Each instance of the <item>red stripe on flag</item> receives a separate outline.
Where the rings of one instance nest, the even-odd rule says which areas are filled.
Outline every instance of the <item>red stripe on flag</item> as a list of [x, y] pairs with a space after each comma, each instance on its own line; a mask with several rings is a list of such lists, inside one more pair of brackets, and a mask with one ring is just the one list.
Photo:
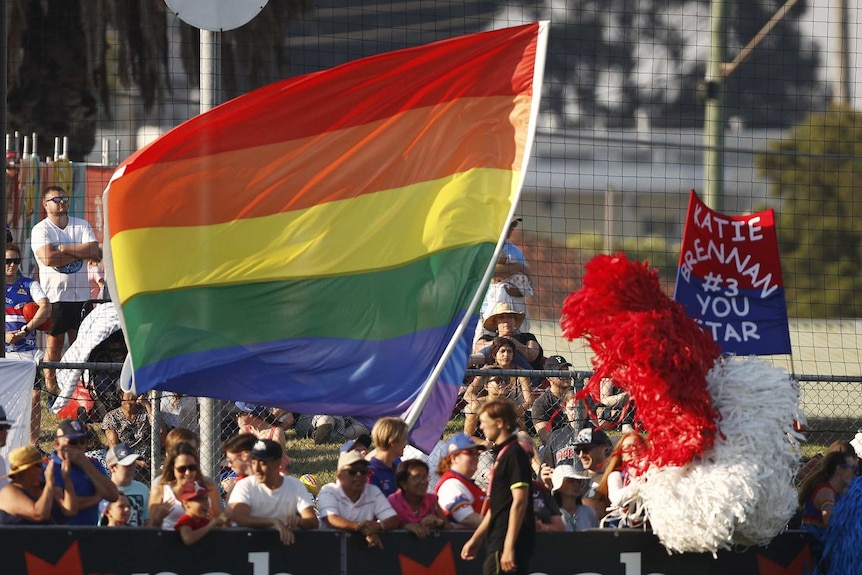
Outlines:
[[388, 53], [351, 62], [327, 71], [307, 75], [273, 84], [218, 107], [181, 125], [182, 137], [161, 138], [126, 161], [128, 172], [150, 163], [221, 153], [315, 135], [323, 132], [348, 128], [383, 119], [405, 111], [463, 98], [532, 95], [532, 83], [537, 45], [537, 23], [523, 26], [456, 38], [410, 49]]

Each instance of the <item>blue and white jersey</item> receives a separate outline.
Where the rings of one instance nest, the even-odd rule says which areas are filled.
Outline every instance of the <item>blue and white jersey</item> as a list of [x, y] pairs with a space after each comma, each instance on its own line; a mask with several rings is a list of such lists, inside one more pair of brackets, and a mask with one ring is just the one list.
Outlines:
[[[38, 282], [31, 278], [21, 277], [6, 286], [5, 305], [5, 329], [7, 333], [19, 331], [26, 322], [22, 311], [26, 303], [37, 302], [48, 297]], [[15, 352], [32, 351], [37, 349], [35, 332], [30, 332], [26, 337], [14, 344], [6, 344], [6, 352]]]

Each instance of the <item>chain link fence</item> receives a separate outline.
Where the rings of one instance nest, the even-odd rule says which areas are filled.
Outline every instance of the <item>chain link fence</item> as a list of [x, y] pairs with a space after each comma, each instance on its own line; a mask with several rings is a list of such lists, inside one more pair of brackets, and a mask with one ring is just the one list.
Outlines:
[[[565, 342], [557, 325], [563, 298], [579, 288], [585, 265], [594, 255], [620, 250], [655, 267], [668, 294], [672, 292], [689, 190], [706, 187], [704, 155], [716, 148], [704, 135], [706, 73], [711, 38], [705, 33], [709, 3], [504, 1], [385, 2], [359, 6], [345, 0], [272, 1], [248, 25], [218, 35], [220, 60], [216, 75], [221, 102], [280, 79], [323, 70], [361, 57], [545, 18], [552, 23], [534, 148], [517, 211], [523, 220], [511, 237], [529, 265], [534, 293], [525, 299], [528, 322], [547, 355], [562, 354], [581, 378], [590, 371], [590, 355], [583, 342]], [[776, 210], [785, 270], [793, 356], [767, 358], [798, 376], [809, 439], [818, 445], [851, 438], [862, 425], [862, 366], [860, 334], [860, 258], [852, 247], [859, 244], [857, 130], [839, 128], [858, 125], [860, 99], [845, 67], [856, 68], [857, 53], [837, 53], [836, 31], [846, 22], [852, 36], [861, 35], [857, 8], [841, 11], [811, 2], [785, 14], [751, 54], [735, 63], [723, 83], [723, 213], [740, 214], [771, 207]], [[11, 280], [51, 273], [37, 265], [33, 228], [63, 202], [44, 201], [48, 186], [63, 188], [69, 215], [88, 221], [98, 243], [105, 233], [102, 194], [117, 164], [155, 138], [201, 111], [200, 32], [171, 14], [163, 2], [50, 0], [9, 11], [6, 161], [7, 225], [23, 259]], [[199, 400], [164, 392], [152, 408], [157, 425], [150, 428], [152, 463], [140, 476], [158, 471], [165, 429], [186, 426], [204, 437], [203, 458], [211, 470], [220, 467], [219, 443], [240, 429], [239, 408], [231, 401]], [[104, 448], [106, 415], [119, 409], [121, 396], [114, 386], [121, 358], [109, 356], [87, 358], [86, 373], [70, 395], [70, 416], [90, 422], [93, 448]], [[287, 435], [336, 444], [360, 432], [354, 420], [275, 412], [266, 425], [287, 424]], [[728, 17], [728, 63], [777, 12], [780, 2], [757, 0], [735, 5]], [[41, 428], [34, 440], [49, 450], [57, 420], [46, 408], [55, 399], [41, 384], [34, 400]], [[91, 258], [77, 288], [90, 289], [95, 298], [105, 283], [98, 258]], [[43, 366], [70, 367], [58, 354]], [[463, 402], [453, 416], [466, 417], [471, 408]], [[46, 348], [41, 334], [29, 352]], [[541, 381], [548, 373], [536, 372], [529, 376]]]

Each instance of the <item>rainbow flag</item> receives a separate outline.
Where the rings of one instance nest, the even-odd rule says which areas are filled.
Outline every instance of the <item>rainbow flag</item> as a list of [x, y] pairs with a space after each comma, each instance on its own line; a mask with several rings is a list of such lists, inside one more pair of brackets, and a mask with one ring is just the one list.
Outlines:
[[[330, 70], [281, 81], [228, 102], [181, 125], [130, 157], [118, 168], [106, 190], [106, 257], [110, 289], [119, 310], [139, 392], [156, 389], [285, 407], [298, 412], [352, 415], [367, 418], [404, 414], [412, 407], [426, 431], [448, 418], [464, 373], [472, 322], [519, 194], [528, 161], [538, 107], [547, 25], [540, 23], [466, 36], [359, 60]], [[419, 397], [429, 402], [425, 411], [413, 406]], [[447, 402], [449, 411], [434, 418], [427, 410], [443, 410]]]

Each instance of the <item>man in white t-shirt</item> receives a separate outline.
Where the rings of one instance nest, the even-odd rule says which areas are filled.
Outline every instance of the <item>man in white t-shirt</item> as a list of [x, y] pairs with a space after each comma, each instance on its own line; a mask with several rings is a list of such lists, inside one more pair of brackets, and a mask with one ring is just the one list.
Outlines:
[[369, 547], [382, 547], [380, 536], [382, 532], [397, 528], [398, 524], [397, 514], [383, 493], [377, 486], [368, 483], [369, 463], [358, 451], [350, 450], [339, 453], [337, 468], [337, 481], [323, 486], [318, 496], [318, 507], [324, 526], [346, 531], [357, 532], [364, 536]]
[[273, 527], [278, 530], [281, 542], [286, 545], [293, 543], [295, 538], [293, 532], [294, 528], [315, 529], [319, 526], [310, 494], [304, 485], [294, 477], [281, 475], [280, 468], [284, 454], [282, 446], [277, 442], [266, 439], [256, 441], [250, 453], [253, 475], [240, 480], [235, 485], [229, 497], [229, 514], [236, 524], [241, 527], [264, 528]]
[[[49, 186], [45, 191], [42, 203], [47, 217], [34, 226], [31, 235], [31, 248], [37, 260], [39, 272], [39, 281], [52, 305], [52, 327], [46, 334], [45, 361], [60, 361], [67, 334], [70, 344], [74, 342], [81, 319], [83, 304], [90, 299], [90, 289], [86, 261], [92, 259], [100, 259], [100, 251], [97, 239], [89, 223], [85, 220], [69, 216], [69, 196], [63, 188], [58, 186]], [[46, 389], [56, 396], [58, 389], [54, 369], [45, 369]]]

